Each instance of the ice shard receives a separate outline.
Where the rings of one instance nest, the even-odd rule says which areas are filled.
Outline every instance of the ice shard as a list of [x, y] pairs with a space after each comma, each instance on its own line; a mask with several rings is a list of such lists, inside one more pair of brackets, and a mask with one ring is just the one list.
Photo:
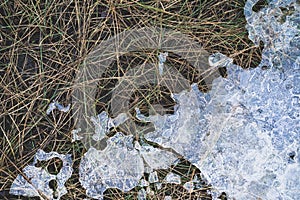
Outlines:
[[[19, 195], [31, 197], [35, 197], [35, 196], [52, 200], [53, 199], [61, 199], [59, 198], [68, 192], [64, 184], [71, 176], [73, 171], [72, 164], [71, 155], [65, 155], [56, 153], [58, 152], [53, 152], [47, 153], [42, 150], [38, 150], [35, 156], [34, 161], [31, 165], [26, 166], [23, 170], [23, 173], [26, 177], [20, 174], [15, 179], [11, 186], [10, 193], [15, 195]], [[60, 171], [57, 175], [51, 174], [43, 168], [39, 167], [35, 167], [35, 164], [39, 161], [46, 161], [56, 157], [60, 158], [63, 164], [63, 165]], [[50, 180], [55, 180], [57, 183], [57, 187], [55, 191], [49, 187]]]
[[56, 101], [55, 101], [51, 103], [50, 103], [46, 112], [47, 115], [49, 115], [53, 110], [58, 109], [60, 111], [64, 112], [68, 112], [70, 109], [71, 104], [69, 104], [66, 106], [61, 105], [61, 104]]
[[167, 183], [176, 184], [181, 184], [181, 179], [180, 175], [170, 172], [169, 172], [164, 179], [163, 182]]

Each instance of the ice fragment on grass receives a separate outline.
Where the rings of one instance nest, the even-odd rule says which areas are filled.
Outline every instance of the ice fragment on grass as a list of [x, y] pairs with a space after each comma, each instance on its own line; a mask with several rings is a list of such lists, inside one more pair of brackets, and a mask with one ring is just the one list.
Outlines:
[[166, 183], [177, 184], [181, 184], [181, 179], [180, 175], [170, 172], [169, 172], [164, 179], [165, 184]]
[[133, 136], [126, 136], [121, 133], [116, 133], [115, 135], [107, 140], [107, 147], [102, 150], [97, 150], [92, 147], [86, 152], [81, 161], [79, 171], [80, 181], [82, 185], [86, 190], [87, 195], [93, 198], [102, 199], [104, 191], [109, 188], [117, 188], [124, 192], [126, 192], [132, 189], [138, 185], [141, 178], [144, 172], [144, 166], [142, 158], [139, 156], [139, 152], [134, 148], [133, 143]]
[[149, 174], [149, 178], [148, 179], [150, 183], [155, 183], [159, 181], [157, 171], [154, 171]]
[[262, 66], [264, 65], [273, 66], [277, 68], [282, 68], [284, 64], [286, 68], [292, 68], [293, 63], [299, 55], [299, 47], [300, 41], [299, 32], [300, 16], [299, 18], [300, 8], [299, 3], [295, 0], [290, 0], [286, 1], [280, 0], [273, 0], [269, 2], [269, 5], [262, 9], [258, 12], [254, 12], [252, 8], [259, 0], [248, 0], [245, 5], [244, 12], [247, 22], [246, 28], [247, 28], [249, 34], [249, 38], [258, 46], [260, 42], [264, 42], [264, 47], [262, 59]]
[[51, 103], [50, 103], [46, 112], [47, 115], [49, 115], [53, 110], [58, 109], [60, 111], [64, 112], [68, 112], [70, 109], [70, 104], [67, 104], [69, 105], [65, 107], [56, 101], [55, 101]]
[[166, 196], [165, 195], [164, 200], [172, 200], [172, 197], [170, 196]]
[[198, 167], [199, 167], [209, 149], [212, 147], [218, 138], [218, 135], [212, 134], [208, 134], [207, 120], [202, 112], [202, 110], [209, 100], [209, 96], [205, 96], [199, 92], [196, 84], [193, 84], [191, 91], [184, 91], [178, 94], [171, 94], [177, 103], [175, 107], [175, 113], [172, 115], [150, 115], [149, 117], [143, 116], [136, 108], [137, 118], [140, 120], [153, 123], [155, 127], [155, 131], [145, 134], [145, 139], [158, 144], [165, 148], [170, 148]]
[[144, 187], [149, 186], [149, 182], [144, 179], [141, 179], [139, 185], [140, 187]]
[[159, 61], [159, 74], [162, 75], [163, 74], [164, 62], [166, 62], [166, 59], [168, 55], [168, 52], [163, 52], [165, 53], [159, 53], [159, 57], [158, 55]]
[[210, 55], [208, 59], [209, 61], [209, 65], [212, 67], [216, 67], [214, 68], [221, 67], [225, 67], [229, 66], [233, 63], [233, 59], [232, 58], [228, 58], [228, 57], [220, 53], [215, 53], [211, 55]]
[[138, 193], [138, 200], [146, 200], [147, 198], [147, 194], [144, 188], [143, 188], [139, 190]]
[[190, 182], [186, 182], [183, 186], [183, 188], [184, 188], [189, 192], [191, 192], [189, 193], [193, 192], [194, 188], [194, 184], [193, 181], [188, 181]]
[[143, 144], [142, 147], [137, 141], [135, 144], [135, 148], [137, 148], [138, 149], [140, 154], [151, 169], [166, 169], [170, 166], [175, 163], [176, 160], [178, 160], [177, 156], [170, 152], [162, 149], [156, 148], [152, 146], [147, 144]]
[[[16, 195], [20, 195], [24, 196], [33, 197], [37, 196], [43, 198], [45, 197], [49, 199], [61, 199], [59, 198], [68, 192], [64, 184], [71, 177], [73, 169], [72, 168], [72, 164], [71, 155], [65, 155], [56, 153], [58, 152], [53, 152], [47, 153], [42, 150], [38, 150], [35, 156], [33, 163], [27, 166], [23, 169], [23, 172], [26, 177], [25, 179], [21, 174], [18, 175], [12, 184], [10, 190], [10, 194]], [[63, 165], [59, 173], [56, 175], [51, 174], [44, 169], [40, 167], [33, 166], [39, 161], [46, 161], [56, 157], [59, 158], [63, 161]], [[57, 183], [56, 191], [53, 191], [49, 186], [49, 182], [54, 179]], [[30, 179], [30, 182], [26, 181]]]
[[116, 127], [125, 122], [128, 118], [126, 114], [124, 113], [119, 114], [116, 118], [110, 118], [106, 112], [104, 111], [95, 117], [92, 116], [91, 118], [91, 122], [93, 123], [95, 128], [95, 132], [92, 137], [94, 141], [99, 141], [104, 138], [111, 128]]
[[71, 131], [72, 137], [72, 142], [71, 140], [72, 143], [79, 140], [83, 139], [83, 137], [78, 135], [78, 133], [82, 130], [79, 128], [77, 129], [75, 129]]
[[162, 183], [158, 182], [156, 183], [155, 184], [155, 185], [158, 191], [159, 190], [162, 188]]

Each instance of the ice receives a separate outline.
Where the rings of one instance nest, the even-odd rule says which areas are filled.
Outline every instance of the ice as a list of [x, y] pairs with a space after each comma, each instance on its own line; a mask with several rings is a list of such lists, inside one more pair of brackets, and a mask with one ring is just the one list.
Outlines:
[[169, 172], [164, 179], [164, 182], [167, 183], [177, 184], [181, 184], [181, 179], [180, 175], [170, 172]]
[[152, 190], [151, 189], [149, 185], [146, 189], [147, 194], [152, 195], [154, 195], [154, 191]]
[[77, 129], [75, 129], [71, 131], [72, 137], [72, 143], [79, 140], [83, 139], [83, 137], [78, 135], [78, 133], [82, 130], [79, 128]]
[[141, 179], [139, 185], [140, 187], [144, 187], [149, 186], [149, 182], [144, 179]]
[[155, 184], [155, 185], [158, 191], [159, 190], [162, 188], [162, 183], [158, 182], [156, 183]]
[[[150, 173], [148, 181], [160, 189], [161, 185], [158, 180], [156, 169], [165, 169], [176, 163], [177, 155], [180, 155], [201, 170], [202, 178], [212, 185], [212, 198], [217, 199], [224, 191], [229, 199], [298, 199], [300, 188], [300, 72], [299, 28], [300, 20], [299, 4], [292, 0], [281, 1], [277, 0], [270, 1], [269, 5], [257, 12], [251, 10], [258, 0], [247, 0], [245, 7], [245, 14], [250, 38], [257, 46], [263, 41], [264, 47], [261, 64], [256, 68], [247, 70], [233, 64], [232, 59], [218, 52], [210, 56], [208, 60], [211, 68], [226, 67], [228, 76], [224, 78], [220, 77], [213, 81], [211, 90], [204, 94], [199, 91], [197, 85], [193, 84], [190, 90], [171, 95], [176, 102], [173, 114], [160, 115], [156, 114], [146, 117], [136, 108], [136, 117], [141, 121], [153, 123], [155, 130], [142, 135], [142, 140], [133, 142], [133, 136], [124, 136], [121, 132], [108, 139], [108, 146], [102, 150], [97, 150], [91, 147], [85, 155], [80, 165], [80, 180], [90, 197], [101, 199], [104, 191], [108, 188], [114, 187], [126, 192], [138, 185], [145, 170]], [[102, 140], [110, 128], [126, 121], [127, 117], [123, 115], [116, 123], [110, 123], [110, 119], [106, 113], [102, 113], [96, 118], [91, 118], [96, 126], [94, 140]], [[164, 182], [181, 184], [181, 177], [171, 172], [165, 177]], [[184, 184], [184, 188], [189, 191], [198, 186], [198, 181], [194, 180]], [[160, 53], [159, 72], [163, 73], [163, 64], [167, 59]], [[143, 198], [147, 191], [140, 189], [138, 197]], [[152, 146], [153, 142], [159, 148]], [[289, 12], [283, 11], [285, 7]]]
[[152, 170], [155, 169], [166, 169], [173, 164], [178, 160], [177, 156], [175, 155], [171, 152], [161, 149], [157, 148], [155, 148], [152, 146], [147, 144], [143, 144], [142, 146], [137, 142], [136, 141], [135, 148], [139, 150], [140, 155], [144, 158], [144, 160]]
[[50, 103], [46, 112], [47, 115], [49, 115], [53, 110], [58, 109], [60, 111], [64, 112], [68, 112], [70, 110], [70, 106], [72, 105], [68, 104], [69, 105], [65, 107], [56, 101], [55, 101], [51, 103]]
[[194, 185], [193, 181], [188, 181], [190, 182], [186, 182], [183, 186], [183, 188], [184, 188], [189, 192], [191, 193], [192, 191], [193, 193]]
[[116, 133], [115, 135], [107, 140], [107, 147], [102, 150], [97, 150], [92, 147], [86, 152], [81, 161], [79, 170], [80, 182], [86, 190], [87, 195], [93, 198], [99, 199], [103, 199], [103, 193], [106, 189], [111, 188], [117, 188], [124, 192], [126, 192], [139, 185], [139, 181], [142, 177], [144, 172], [144, 166], [143, 159], [139, 156], [139, 152], [134, 148], [133, 141], [133, 136], [126, 136], [121, 133]]
[[145, 189], [141, 188], [143, 189], [139, 190], [138, 195], [138, 200], [146, 200], [147, 199], [146, 196], [147, 198], [147, 193], [146, 193]]
[[209, 65], [212, 67], [224, 67], [229, 66], [233, 63], [233, 59], [229, 58], [226, 56], [220, 53], [216, 53], [211, 55], [210, 54], [208, 61], [209, 59]]
[[116, 118], [110, 118], [106, 112], [104, 111], [95, 117], [92, 116], [91, 118], [91, 122], [93, 123], [95, 128], [93, 136], [92, 135], [93, 140], [98, 141], [99, 141], [104, 138], [111, 128], [116, 127], [125, 122], [128, 118], [126, 114], [124, 113], [119, 114]]
[[[23, 170], [23, 173], [26, 177], [20, 174], [16, 178], [12, 184], [10, 190], [10, 194], [32, 197], [38, 196], [42, 199], [46, 198], [49, 199], [61, 199], [59, 198], [68, 192], [64, 184], [71, 176], [73, 171], [72, 164], [71, 155], [65, 155], [56, 153], [58, 152], [53, 152], [47, 153], [40, 149], [37, 152], [35, 156], [34, 161], [31, 165], [26, 166]], [[63, 165], [59, 173], [56, 175], [51, 174], [44, 169], [40, 167], [35, 167], [35, 164], [39, 161], [46, 161], [56, 157], [60, 158], [63, 164]], [[49, 186], [49, 182], [54, 179], [57, 183], [57, 187], [55, 192]]]
[[[212, 67], [227, 67], [228, 78], [218, 78], [214, 80], [211, 91], [204, 95], [192, 84], [192, 91], [184, 91], [173, 96], [177, 104], [173, 115], [152, 115], [145, 117], [136, 109], [138, 118], [143, 121], [152, 122], [155, 127], [155, 131], [146, 134], [144, 139], [156, 143], [165, 148], [170, 148], [174, 150], [201, 170], [202, 174], [214, 188], [215, 199], [223, 192], [227, 192], [229, 199], [284, 199], [288, 198], [295, 199], [299, 195], [300, 187], [298, 175], [300, 168], [299, 158], [300, 138], [300, 116], [299, 95], [300, 91], [299, 42], [299, 5], [293, 1], [271, 1], [269, 5], [257, 13], [252, 11], [252, 6], [258, 1], [246, 1], [245, 13], [248, 23], [247, 27], [251, 39], [257, 44], [262, 40], [264, 44], [263, 59], [257, 68], [245, 70], [233, 64], [231, 59], [219, 53], [213, 55], [209, 58], [209, 62]], [[290, 13], [283, 22], [278, 19], [284, 14], [279, 5], [295, 11]], [[298, 174], [292, 178], [292, 174]]]
[[185, 91], [178, 94], [173, 94], [173, 97], [177, 103], [174, 115], [151, 115], [148, 117], [143, 116], [136, 107], [137, 118], [143, 121], [152, 122], [155, 127], [155, 131], [145, 134], [145, 139], [158, 144], [165, 148], [171, 148], [177, 153], [183, 156], [193, 164], [198, 165], [202, 162], [201, 158], [203, 158], [209, 148], [216, 142], [217, 136], [215, 135], [207, 135], [207, 121], [203, 115], [199, 114], [204, 107], [207, 101], [209, 101], [209, 96], [205, 97], [199, 91], [196, 84], [193, 84], [191, 92]]
[[163, 52], [165, 53], [159, 53], [159, 57], [158, 55], [159, 61], [159, 74], [162, 75], [163, 74], [164, 62], [166, 62], [166, 59], [168, 55], [168, 52]]
[[150, 183], [157, 183], [159, 181], [157, 171], [154, 171], [149, 174], [149, 178], [148, 178]]
[[[272, 65], [278, 68], [285, 66], [285, 68], [290, 68], [299, 55], [300, 50], [299, 47], [299, 41], [300, 37], [299, 32], [299, 27], [297, 27], [300, 23], [300, 7], [296, 0], [274, 0], [270, 1], [269, 5], [257, 12], [252, 11], [252, 7], [259, 1], [257, 0], [247, 0], [244, 11], [247, 22], [247, 26], [246, 27], [249, 33], [249, 37], [254, 43], [258, 45], [261, 40], [264, 44], [263, 58], [262, 63], [265, 65]], [[285, 12], [282, 8], [286, 8]]]

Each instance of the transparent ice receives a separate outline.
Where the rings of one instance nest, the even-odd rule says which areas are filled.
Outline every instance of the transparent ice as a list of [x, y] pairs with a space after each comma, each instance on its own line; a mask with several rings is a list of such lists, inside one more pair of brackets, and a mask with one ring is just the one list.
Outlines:
[[[23, 172], [26, 177], [25, 179], [20, 173], [14, 181], [11, 186], [10, 191], [11, 194], [32, 197], [38, 196], [42, 199], [45, 197], [49, 199], [61, 199], [59, 198], [68, 192], [64, 184], [71, 176], [73, 171], [72, 164], [71, 155], [66, 155], [58, 154], [57, 152], [53, 152], [47, 153], [42, 150], [38, 150], [35, 156], [34, 161], [31, 165], [26, 166], [23, 170]], [[35, 167], [35, 164], [39, 161], [46, 161], [56, 157], [60, 158], [63, 164], [63, 165], [60, 171], [57, 175], [50, 174], [49, 172], [44, 169], [40, 167]], [[49, 187], [49, 182], [54, 179], [57, 183], [57, 187], [56, 191], [52, 191], [54, 190]], [[30, 182], [26, 181], [30, 179]]]
[[172, 200], [172, 197], [170, 196], [166, 196], [165, 195], [164, 200]]
[[156, 148], [153, 147], [153, 146], [144, 143], [142, 146], [137, 142], [135, 144], [135, 148], [139, 150], [140, 155], [142, 156], [144, 160], [150, 168], [151, 170], [156, 169], [166, 169], [173, 164], [178, 160], [177, 156], [171, 152], [162, 149]]
[[95, 129], [93, 136], [92, 135], [93, 140], [98, 141], [99, 141], [104, 138], [111, 128], [116, 127], [125, 122], [128, 118], [126, 114], [124, 113], [119, 114], [116, 118], [110, 118], [107, 113], [103, 111], [98, 115], [95, 117], [91, 116], [91, 121], [94, 125]]
[[103, 199], [103, 194], [106, 189], [111, 188], [117, 188], [122, 191], [126, 192], [130, 190], [139, 185], [139, 181], [142, 177], [144, 172], [144, 166], [143, 159], [139, 156], [139, 152], [134, 148], [133, 141], [133, 136], [126, 136], [121, 133], [116, 133], [115, 135], [107, 140], [107, 147], [103, 150], [98, 150], [92, 147], [87, 151], [81, 161], [79, 170], [80, 182], [85, 189], [88, 196], [98, 199]]
[[149, 186], [149, 182], [144, 179], [141, 179], [139, 185], [140, 187], [144, 187]]

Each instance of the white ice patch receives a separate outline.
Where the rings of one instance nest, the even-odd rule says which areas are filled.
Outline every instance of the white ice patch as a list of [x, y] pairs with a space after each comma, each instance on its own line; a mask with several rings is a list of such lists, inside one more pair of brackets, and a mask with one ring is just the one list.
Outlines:
[[[73, 169], [72, 168], [72, 164], [71, 155], [63, 155], [56, 152], [45, 153], [43, 150], [38, 150], [35, 156], [34, 161], [31, 165], [26, 166], [23, 170], [24, 175], [26, 175], [26, 180], [20, 173], [16, 178], [12, 184], [10, 190], [10, 194], [17, 195], [32, 197], [38, 196], [42, 199], [45, 197], [51, 200], [54, 199], [60, 199], [60, 197], [67, 193], [67, 189], [64, 185], [67, 180], [71, 177]], [[63, 161], [63, 165], [59, 173], [56, 175], [51, 174], [44, 169], [40, 167], [33, 166], [39, 161], [46, 161], [56, 157], [59, 158]], [[49, 186], [49, 182], [54, 179], [57, 183], [57, 188], [54, 192]], [[30, 179], [30, 182], [26, 181]]]
[[184, 91], [178, 94], [172, 94], [177, 104], [175, 107], [175, 113], [172, 115], [151, 115], [148, 117], [143, 116], [137, 108], [136, 111], [138, 120], [139, 119], [146, 122], [153, 122], [156, 131], [145, 134], [145, 139], [158, 144], [165, 148], [171, 148], [195, 165], [199, 167], [209, 149], [213, 147], [219, 136], [215, 134], [207, 134], [208, 132], [207, 121], [205, 117], [202, 113], [202, 110], [211, 97], [207, 96], [203, 96], [199, 91], [196, 85], [192, 85], [192, 89], [190, 92]]
[[69, 104], [65, 107], [56, 101], [55, 101], [51, 103], [50, 103], [46, 112], [47, 115], [49, 115], [53, 110], [58, 109], [60, 111], [64, 112], [68, 112], [70, 110], [70, 106], [72, 105]]
[[76, 141], [78, 141], [82, 139], [83, 139], [83, 137], [78, 135], [78, 133], [82, 130], [79, 128], [77, 129], [75, 129], [71, 131], [72, 137], [72, 142], [71, 140], [72, 143]]
[[139, 190], [138, 195], [138, 200], [146, 200], [147, 199], [146, 196], [147, 198], [147, 193], [146, 193], [145, 189], [141, 188], [143, 189]]
[[150, 183], [157, 183], [159, 180], [158, 176], [157, 171], [154, 171], [149, 174], [149, 178], [148, 178]]

